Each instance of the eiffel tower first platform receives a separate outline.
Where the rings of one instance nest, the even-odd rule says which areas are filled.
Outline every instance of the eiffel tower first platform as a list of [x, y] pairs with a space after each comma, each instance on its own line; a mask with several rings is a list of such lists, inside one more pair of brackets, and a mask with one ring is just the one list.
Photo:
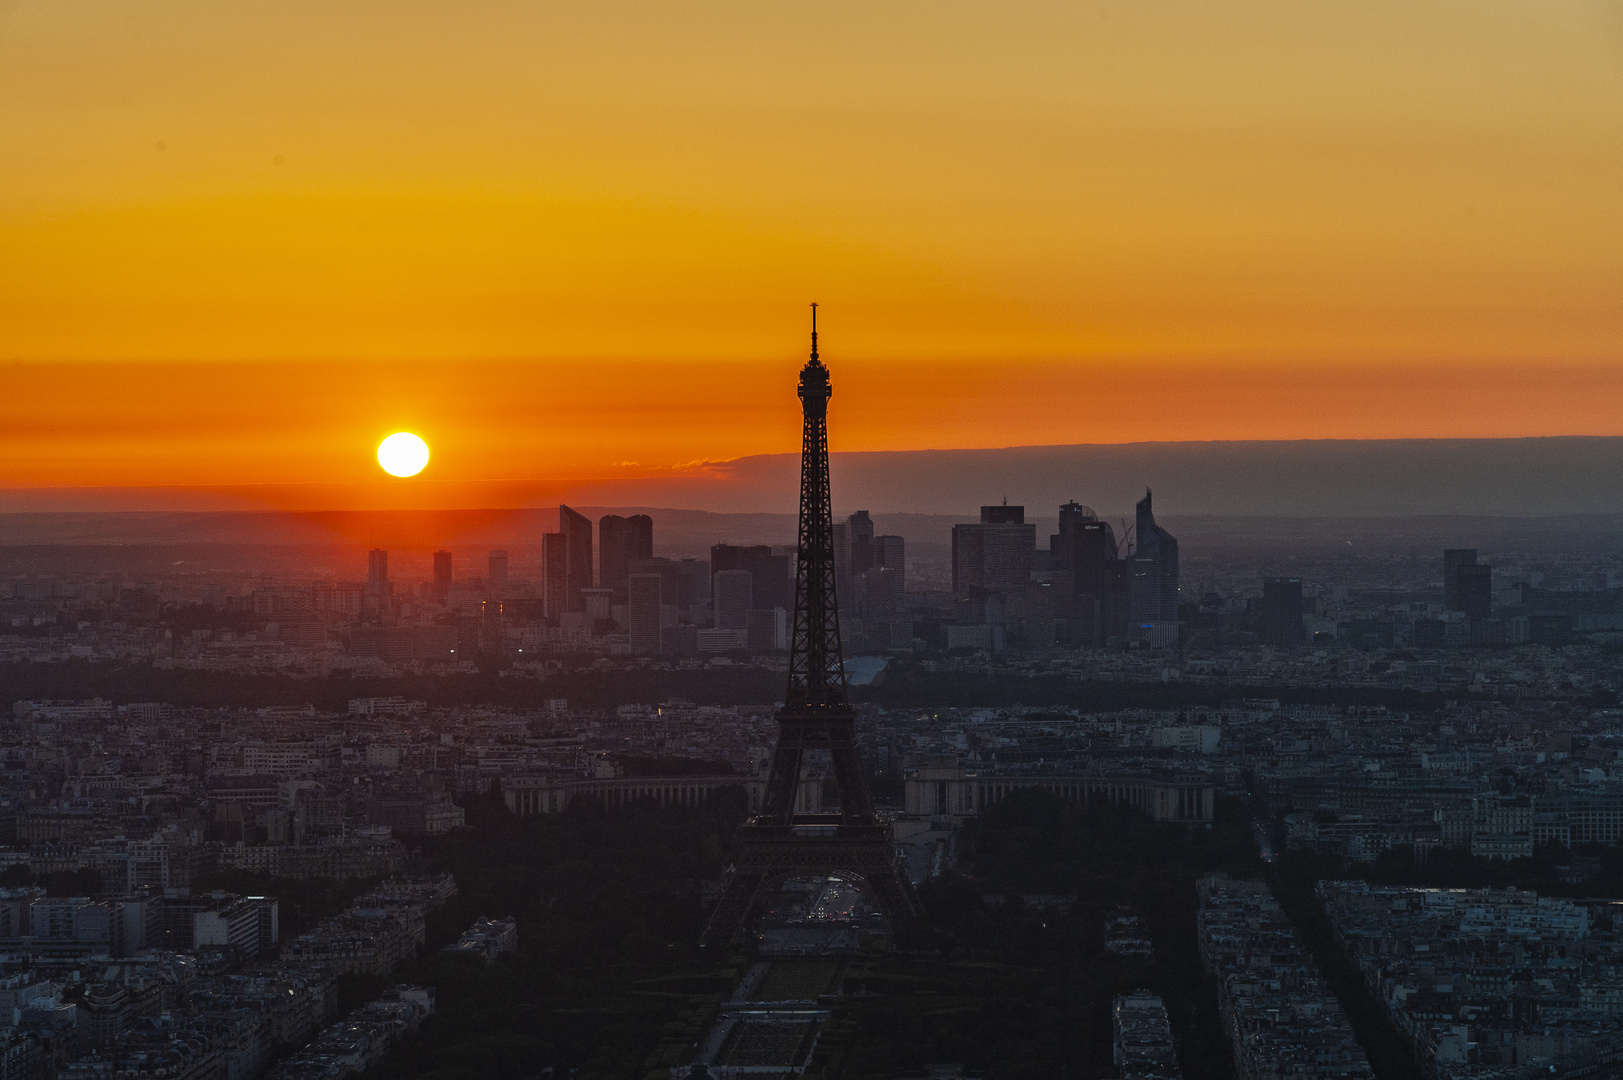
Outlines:
[[[761, 811], [741, 828], [742, 852], [729, 874], [701, 942], [707, 947], [726, 945], [736, 937], [761, 894], [793, 876], [836, 875], [858, 884], [881, 912], [892, 919], [919, 914], [916, 895], [898, 865], [888, 825], [877, 820], [856, 744], [837, 619], [834, 548], [828, 463], [827, 404], [832, 392], [827, 369], [819, 359], [814, 303], [810, 359], [801, 371], [798, 388], [804, 416], [795, 604], [788, 686], [784, 706], [777, 714], [779, 733]], [[840, 813], [808, 815], [793, 812], [804, 756], [813, 750], [828, 751], [838, 792]]]

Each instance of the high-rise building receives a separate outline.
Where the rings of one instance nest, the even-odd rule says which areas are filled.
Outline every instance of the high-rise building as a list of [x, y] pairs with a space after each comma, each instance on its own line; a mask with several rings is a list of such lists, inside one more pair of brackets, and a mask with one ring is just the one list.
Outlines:
[[1462, 610], [1459, 604], [1458, 571], [1461, 566], [1473, 566], [1477, 564], [1478, 553], [1476, 549], [1445, 549], [1443, 553], [1443, 597], [1444, 609], [1448, 611], [1457, 611]]
[[874, 537], [875, 565], [895, 571], [905, 579], [905, 542], [903, 537], [892, 535]]
[[[666, 606], [677, 607], [682, 606], [679, 601], [683, 583], [680, 563], [664, 557], [633, 561], [629, 568], [629, 575], [654, 573], [660, 575], [662, 582], [662, 601]], [[705, 587], [708, 591], [708, 580]]]
[[585, 611], [584, 590], [593, 587], [592, 526], [590, 520], [567, 506], [559, 505], [560, 532], [543, 535], [543, 584], [547, 618], [556, 620], [562, 613]]
[[[857, 576], [856, 596], [860, 613], [871, 616], [882, 611], [886, 612], [905, 599], [905, 582], [901, 571], [876, 565]], [[877, 610], [873, 605], [881, 605]]]
[[790, 575], [788, 555], [776, 555], [769, 546], [761, 545], [747, 547], [719, 544], [711, 548], [710, 568], [712, 575], [741, 569], [751, 573], [753, 586], [753, 608], [760, 610], [769, 610], [776, 607], [791, 609], [793, 605], [793, 584]]
[[854, 641], [869, 638], [868, 624], [884, 625], [888, 636], [888, 621], [905, 598], [905, 542], [900, 536], [867, 536], [872, 527], [864, 512], [849, 518], [850, 533], [860, 538], [852, 544], [849, 556], [850, 575], [848, 580], [839, 583], [842, 609]]
[[862, 510], [848, 516], [846, 526], [846, 540], [849, 545], [849, 572], [853, 575], [861, 574], [875, 564], [874, 538], [875, 530], [868, 510]]
[[653, 558], [653, 522], [649, 515], [626, 516], [606, 515], [599, 520], [598, 586], [615, 590], [616, 595], [623, 596], [627, 588], [631, 564], [636, 561]]
[[491, 586], [504, 586], [508, 583], [509, 563], [508, 553], [504, 550], [492, 550], [488, 556], [488, 566], [487, 579]]
[[375, 590], [382, 590], [387, 584], [389, 579], [388, 568], [388, 552], [383, 549], [371, 549], [368, 554], [368, 585]]
[[1176, 624], [1179, 616], [1179, 562], [1177, 541], [1171, 534], [1156, 524], [1152, 512], [1151, 493], [1147, 490], [1144, 498], [1137, 503], [1134, 550], [1127, 560], [1129, 620], [1139, 628]]
[[753, 654], [757, 654], [788, 649], [789, 613], [781, 607], [767, 610], [756, 609], [749, 612], [746, 627], [746, 648]]
[[564, 533], [545, 533], [542, 538], [542, 581], [543, 605], [546, 618], [555, 622], [562, 613], [567, 610], [566, 601], [568, 589], [568, 563]]
[[1056, 586], [1066, 590], [1057, 603], [1058, 617], [1069, 624], [1071, 643], [1097, 647], [1109, 637], [1124, 632], [1126, 625], [1126, 564], [1120, 559], [1116, 536], [1110, 523], [1100, 520], [1091, 508], [1074, 502], [1059, 507], [1059, 532], [1050, 538], [1050, 569], [1057, 573]]
[[446, 550], [440, 550], [433, 553], [434, 590], [435, 596], [442, 602], [448, 598], [453, 582], [453, 568], [452, 553]]
[[834, 568], [838, 600], [839, 604], [847, 606], [850, 602], [850, 587], [852, 579], [850, 559], [850, 548], [847, 524], [843, 522], [836, 522], [831, 525], [832, 536]]
[[1305, 640], [1303, 589], [1301, 578], [1278, 577], [1265, 579], [1263, 596], [1257, 610], [1257, 622], [1259, 638], [1263, 643], [1279, 647], [1289, 647], [1301, 644]]
[[660, 653], [662, 631], [665, 625], [664, 610], [664, 575], [657, 570], [645, 571], [634, 570], [628, 576], [628, 618], [632, 653], [648, 655]]
[[1472, 618], [1487, 618], [1491, 616], [1492, 598], [1492, 569], [1490, 564], [1477, 563], [1477, 549], [1446, 549], [1443, 554], [1444, 584], [1444, 607], [1446, 611], [1461, 612]]
[[749, 570], [735, 570], [718, 571], [712, 575], [714, 625], [717, 629], [742, 630], [747, 629], [749, 613], [754, 606], [752, 599], [752, 576]]
[[[673, 560], [657, 557], [633, 562], [630, 567], [629, 579], [635, 580], [639, 575], [656, 575], [660, 581], [661, 626], [667, 637], [661, 651], [669, 652], [672, 642], [693, 631], [692, 618], [698, 614], [697, 610], [711, 599], [711, 577], [707, 561], [694, 559]], [[645, 581], [644, 597], [651, 595]], [[672, 630], [681, 630], [681, 634], [672, 637]]]
[[952, 537], [953, 591], [961, 596], [987, 592], [1023, 592], [1029, 587], [1036, 548], [1036, 525], [1024, 523], [1024, 506], [982, 506], [979, 524], [961, 524], [953, 526]]
[[676, 580], [675, 603], [679, 610], [698, 609], [711, 600], [711, 564], [705, 560], [685, 558], [675, 562]]

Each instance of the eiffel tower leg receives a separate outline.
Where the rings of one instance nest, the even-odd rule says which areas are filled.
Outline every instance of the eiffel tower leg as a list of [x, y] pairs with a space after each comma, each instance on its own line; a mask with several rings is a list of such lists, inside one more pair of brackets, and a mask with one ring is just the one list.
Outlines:
[[736, 865], [724, 882], [722, 894], [713, 910], [701, 938], [701, 947], [708, 949], [727, 946], [736, 938], [766, 879], [766, 874], [760, 870]]
[[873, 805], [855, 745], [850, 739], [851, 733], [849, 728], [837, 729], [831, 749], [832, 765], [838, 791], [842, 817], [849, 819], [871, 820], [873, 816]]
[[863, 868], [869, 871], [864, 875], [873, 901], [883, 912], [892, 918], [915, 917], [923, 914], [914, 890], [897, 866], [880, 858], [877, 865]]
[[774, 753], [760, 819], [778, 825], [788, 825], [794, 812], [802, 764], [803, 751], [798, 732], [784, 732], [779, 739]]

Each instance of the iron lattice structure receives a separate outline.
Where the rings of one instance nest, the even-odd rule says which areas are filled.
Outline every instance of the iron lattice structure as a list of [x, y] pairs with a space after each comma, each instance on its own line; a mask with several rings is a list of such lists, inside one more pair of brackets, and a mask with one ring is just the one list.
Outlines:
[[[917, 898], [897, 864], [889, 827], [877, 820], [856, 745], [837, 615], [834, 545], [828, 461], [827, 404], [832, 392], [828, 371], [819, 357], [813, 304], [812, 352], [800, 375], [798, 390], [804, 417], [795, 606], [786, 704], [777, 715], [779, 731], [762, 808], [741, 830], [742, 852], [728, 876], [703, 938], [705, 946], [725, 945], [738, 934], [760, 895], [787, 878], [814, 874], [843, 876], [858, 882], [880, 910], [892, 918], [918, 914]], [[806, 754], [814, 749], [828, 752], [841, 806], [838, 814], [796, 814], [795, 802]]]

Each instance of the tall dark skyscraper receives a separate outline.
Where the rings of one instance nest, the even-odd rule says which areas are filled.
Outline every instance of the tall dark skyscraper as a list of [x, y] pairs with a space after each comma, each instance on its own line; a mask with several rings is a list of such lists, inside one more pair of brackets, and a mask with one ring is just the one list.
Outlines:
[[853, 575], [863, 573], [878, 562], [874, 547], [875, 529], [868, 510], [861, 510], [849, 516], [846, 523], [846, 542], [850, 545], [849, 560], [849, 572]]
[[388, 567], [388, 552], [383, 549], [371, 549], [368, 554], [368, 585], [375, 590], [380, 590], [386, 586], [389, 580]]
[[1179, 616], [1179, 561], [1177, 541], [1170, 533], [1156, 524], [1152, 511], [1151, 493], [1146, 489], [1146, 495], [1136, 506], [1135, 542], [1133, 552], [1127, 561], [1129, 618], [1136, 626], [1175, 624]]
[[1126, 565], [1121, 559], [1113, 527], [1107, 522], [1099, 520], [1092, 508], [1073, 502], [1059, 507], [1059, 532], [1050, 539], [1050, 569], [1059, 573], [1058, 582], [1067, 588], [1068, 610], [1062, 610], [1061, 615], [1072, 627], [1070, 634], [1073, 645], [1101, 646], [1108, 637], [1122, 633], [1126, 627]]
[[554, 618], [566, 612], [585, 611], [585, 600], [582, 591], [593, 587], [592, 526], [590, 520], [567, 506], [559, 505], [560, 531], [543, 535], [543, 582], [547, 617]]
[[876, 536], [873, 541], [875, 552], [875, 565], [889, 570], [893, 570], [905, 578], [906, 561], [905, 556], [905, 541], [903, 537], [894, 535]]
[[452, 552], [445, 550], [440, 550], [433, 553], [434, 594], [442, 603], [447, 599], [453, 583], [453, 565]]
[[658, 654], [661, 650], [662, 632], [666, 624], [665, 613], [667, 606], [665, 599], [667, 575], [657, 568], [635, 570], [628, 575], [628, 612], [631, 650], [640, 655]]
[[1280, 647], [1289, 647], [1301, 644], [1305, 641], [1303, 584], [1300, 578], [1277, 577], [1264, 580], [1263, 596], [1257, 610], [1257, 624], [1259, 637], [1262, 643]]
[[1443, 554], [1444, 588], [1444, 607], [1447, 611], [1463, 613], [1472, 618], [1487, 618], [1491, 615], [1492, 599], [1492, 568], [1490, 564], [1477, 563], [1477, 549], [1446, 549]]
[[725, 570], [712, 574], [713, 594], [712, 608], [715, 628], [743, 630], [747, 627], [749, 613], [755, 606], [752, 596], [752, 574], [746, 570]]
[[[827, 407], [832, 392], [828, 370], [818, 358], [814, 321], [812, 357], [802, 370], [798, 391], [803, 407], [803, 444], [795, 593], [786, 705], [776, 715], [779, 731], [761, 811], [740, 829], [741, 854], [729, 873], [704, 935], [705, 946], [724, 946], [731, 941], [763, 891], [773, 884], [794, 875], [839, 874], [859, 883], [880, 910], [892, 917], [916, 913], [916, 899], [897, 863], [890, 827], [877, 818], [857, 749], [843, 661], [835, 588], [835, 555], [828, 468]], [[812, 750], [827, 753], [839, 800], [839, 814], [796, 815], [795, 804], [805, 758]]]
[[651, 517], [639, 514], [626, 517], [606, 515], [600, 519], [598, 528], [599, 562], [599, 587], [613, 589], [618, 598], [626, 594], [631, 563], [653, 558], [653, 523]]
[[984, 592], [1022, 592], [1029, 588], [1036, 549], [1036, 526], [1024, 522], [1024, 506], [981, 506], [980, 522], [956, 525], [952, 529], [952, 579], [954, 592], [961, 596]]
[[752, 606], [756, 610], [769, 610], [778, 606], [788, 610], [793, 606], [793, 583], [789, 571], [789, 556], [775, 555], [769, 546], [761, 545], [747, 547], [719, 544], [711, 548], [710, 570], [713, 575], [731, 571], [744, 570], [751, 573], [754, 600]]
[[507, 550], [491, 550], [487, 558], [487, 580], [492, 587], [505, 586], [508, 582], [509, 559]]

